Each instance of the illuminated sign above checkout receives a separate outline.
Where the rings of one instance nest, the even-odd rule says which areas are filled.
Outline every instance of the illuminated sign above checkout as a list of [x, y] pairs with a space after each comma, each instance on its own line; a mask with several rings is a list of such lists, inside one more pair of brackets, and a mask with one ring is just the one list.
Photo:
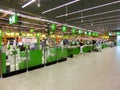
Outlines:
[[18, 17], [16, 13], [15, 14], [9, 17], [9, 23], [10, 25], [14, 24], [18, 22]]

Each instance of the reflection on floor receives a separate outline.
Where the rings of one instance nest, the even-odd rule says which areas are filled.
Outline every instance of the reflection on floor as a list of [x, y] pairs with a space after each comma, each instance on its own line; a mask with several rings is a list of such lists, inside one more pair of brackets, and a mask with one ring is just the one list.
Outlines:
[[69, 58], [68, 61], [53, 65], [39, 69], [18, 75], [0, 80], [0, 90], [120, 90], [120, 47], [116, 47], [112, 48], [107, 48], [103, 50], [101, 51], [103, 52], [94, 52], [82, 55], [75, 56], [74, 58]]

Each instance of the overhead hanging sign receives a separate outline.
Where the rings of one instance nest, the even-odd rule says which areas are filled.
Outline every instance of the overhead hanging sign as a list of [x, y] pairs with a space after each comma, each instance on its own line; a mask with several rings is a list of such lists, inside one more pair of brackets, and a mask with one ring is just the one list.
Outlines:
[[10, 25], [14, 24], [18, 22], [18, 17], [16, 13], [15, 14], [9, 17], [9, 23]]
[[37, 33], [36, 36], [38, 39], [40, 37], [40, 33]]
[[76, 28], [72, 28], [72, 34], [75, 34], [76, 32]]
[[92, 32], [92, 36], [93, 36], [97, 37], [98, 35], [98, 33]]
[[50, 35], [54, 34], [52, 33], [54, 32], [50, 32]]
[[30, 29], [30, 32], [33, 33], [34, 31], [34, 29]]
[[85, 31], [84, 34], [87, 35], [87, 31]]
[[56, 30], [56, 24], [54, 23], [52, 24], [51, 25], [51, 30], [54, 31]]
[[95, 32], [92, 32], [92, 36], [95, 36]]
[[91, 32], [88, 32], [88, 35], [91, 36]]
[[98, 33], [96, 33], [96, 36], [98, 36]]
[[67, 27], [65, 26], [66, 25], [62, 26], [62, 32], [66, 32], [67, 31]]
[[79, 29], [78, 34], [82, 34], [82, 30], [80, 30]]

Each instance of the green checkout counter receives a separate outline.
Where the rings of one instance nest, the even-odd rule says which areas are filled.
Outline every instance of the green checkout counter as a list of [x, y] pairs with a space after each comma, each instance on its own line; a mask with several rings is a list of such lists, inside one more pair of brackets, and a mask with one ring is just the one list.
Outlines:
[[2, 72], [3, 74], [6, 73], [6, 54], [4, 53], [2, 53]]
[[[49, 47], [48, 49], [47, 47], [45, 52], [46, 54], [45, 53], [46, 63], [50, 63], [60, 61], [64, 58], [67, 58], [67, 49], [66, 48], [62, 48], [58, 47], [60, 48]], [[33, 67], [35, 66], [44, 64], [44, 62], [42, 60], [42, 50], [32, 50], [34, 51], [29, 51], [28, 66], [28, 68]], [[19, 68], [21, 69], [25, 69], [27, 67], [27, 63], [26, 60], [23, 61], [19, 63]], [[21, 57], [26, 57], [26, 52], [21, 52]]]
[[106, 44], [102, 44], [102, 49], [107, 48], [109, 46]]
[[[72, 55], [78, 55], [80, 53], [80, 49], [79, 46], [70, 46], [72, 47], [65, 48], [57, 47], [59, 48], [51, 47], [47, 48], [46, 51], [47, 55], [46, 53], [46, 63], [51, 63], [52, 62], [59, 61], [63, 58], [71, 57], [69, 56]], [[42, 59], [42, 50], [32, 50], [34, 51], [30, 51], [29, 54], [28, 67], [31, 67], [43, 64]], [[83, 52], [86, 53], [93, 51], [92, 50], [92, 45], [84, 45], [83, 48]], [[25, 60], [19, 63], [19, 68], [21, 69], [25, 69], [26, 67], [26, 61]], [[102, 44], [102, 48], [104, 48], [108, 47], [107, 44]], [[5, 70], [4, 71], [5, 73]]]
[[[71, 46], [67, 48], [67, 56], [70, 57], [70, 56], [76, 54], [74, 55], [78, 55], [80, 52], [80, 47], [78, 46]], [[84, 45], [83, 48], [83, 53], [87, 53], [92, 51], [92, 45]]]
[[[47, 55], [46, 59], [47, 63], [49, 63], [62, 60], [63, 58], [67, 58], [67, 48], [63, 48], [59, 47], [58, 48], [50, 47], [48, 48], [47, 49], [47, 53], [46, 57]], [[48, 53], [49, 53], [49, 54], [48, 55]]]
[[[46, 53], [47, 53], [45, 57], [46, 59], [46, 63], [50, 63], [60, 61], [64, 58], [66, 58], [67, 61], [67, 57], [70, 57], [70, 55], [78, 55], [80, 52], [80, 47], [78, 46], [69, 46], [71, 47], [66, 47], [62, 48], [60, 47], [54, 48], [56, 47], [50, 47], [46, 49]], [[19, 62], [18, 65], [18, 66], [20, 70], [25, 69], [28, 67], [29, 68], [36, 66], [38, 66], [44, 64], [43, 60], [42, 60], [44, 55], [42, 54], [42, 50], [32, 50], [28, 52], [28, 60], [25, 59]], [[2, 72], [4, 75], [7, 71], [5, 70], [7, 69], [6, 62], [6, 54], [4, 53], [2, 53]], [[83, 52], [86, 53], [91, 52], [92, 50], [92, 45], [84, 45], [83, 48]], [[20, 55], [21, 57], [25, 57], [26, 59], [26, 55], [27, 56], [25, 51], [21, 52]], [[109, 46], [106, 44], [102, 44], [102, 48], [105, 48]], [[27, 63], [28, 61], [28, 65]]]
[[[39, 65], [43, 64], [42, 63], [42, 50], [31, 50], [30, 52], [29, 50], [28, 57], [28, 68], [33, 67]], [[19, 63], [19, 68], [21, 69], [25, 69], [27, 66], [27, 60], [25, 60]], [[26, 56], [26, 52], [21, 52], [21, 57], [22, 57]]]

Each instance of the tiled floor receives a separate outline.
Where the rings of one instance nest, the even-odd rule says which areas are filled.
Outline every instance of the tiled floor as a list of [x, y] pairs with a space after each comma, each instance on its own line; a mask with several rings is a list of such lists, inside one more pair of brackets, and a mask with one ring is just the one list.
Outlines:
[[103, 52], [95, 52], [82, 55], [75, 56], [74, 58], [69, 58], [68, 61], [53, 65], [39, 69], [18, 75], [0, 80], [0, 90], [120, 90], [120, 47], [116, 47], [112, 48], [107, 48], [103, 50], [101, 51]]

